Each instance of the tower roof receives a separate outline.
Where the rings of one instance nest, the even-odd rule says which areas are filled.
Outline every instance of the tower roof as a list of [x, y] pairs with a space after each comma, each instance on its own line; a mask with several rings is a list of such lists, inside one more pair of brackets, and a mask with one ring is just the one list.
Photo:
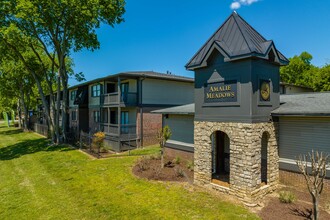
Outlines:
[[281, 53], [277, 50], [273, 41], [271, 40], [267, 40], [252, 27], [241, 17], [234, 11], [221, 26], [202, 47], [186, 65], [186, 68], [190, 70], [206, 66], [207, 65], [206, 61], [210, 54], [216, 49], [225, 57], [225, 61], [230, 61], [252, 57], [256, 57], [264, 59], [269, 59], [269, 54], [272, 50], [273, 52], [272, 56], [274, 56], [273, 62], [274, 62], [280, 65], [285, 65], [289, 62], [287, 58]]

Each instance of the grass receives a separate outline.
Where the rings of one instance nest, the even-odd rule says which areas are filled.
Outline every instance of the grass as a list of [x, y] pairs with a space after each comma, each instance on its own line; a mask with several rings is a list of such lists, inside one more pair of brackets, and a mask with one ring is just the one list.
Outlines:
[[109, 155], [108, 157], [115, 157], [132, 156], [137, 156], [150, 155], [159, 154], [160, 152], [160, 146], [157, 144], [158, 145], [154, 145], [142, 148], [135, 149], [130, 151], [126, 151], [121, 153]]
[[[134, 177], [131, 172], [131, 168], [138, 157], [134, 156], [128, 157], [117, 157], [99, 160], [93, 159], [79, 151], [63, 146], [51, 146], [47, 140], [34, 133], [25, 133], [13, 128], [6, 128], [0, 123], [0, 219], [259, 219], [255, 215], [250, 213], [244, 208], [225, 201], [206, 192], [188, 189], [179, 184], [171, 183], [152, 182]], [[155, 153], [160, 150], [154, 147], [133, 151], [137, 154]]]

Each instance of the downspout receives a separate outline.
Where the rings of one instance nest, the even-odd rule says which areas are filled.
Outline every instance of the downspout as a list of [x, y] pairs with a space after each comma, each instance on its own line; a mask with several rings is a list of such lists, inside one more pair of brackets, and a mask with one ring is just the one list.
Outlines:
[[146, 78], [144, 74], [143, 73], [143, 77], [140, 80], [141, 84], [140, 82], [140, 98], [139, 100], [140, 104], [139, 102], [140, 108], [140, 145], [143, 146], [143, 100], [142, 102], [143, 98], [143, 82], [145, 79]]

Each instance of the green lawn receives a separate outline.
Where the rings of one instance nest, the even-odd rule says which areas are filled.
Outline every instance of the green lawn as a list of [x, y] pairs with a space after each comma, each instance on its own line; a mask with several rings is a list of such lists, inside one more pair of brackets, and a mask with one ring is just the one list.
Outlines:
[[[6, 128], [0, 123], [0, 219], [255, 219], [259, 218], [242, 207], [228, 203], [208, 193], [186, 189], [181, 184], [153, 182], [136, 178], [131, 173], [131, 168], [138, 156], [116, 157], [98, 160], [90, 157], [78, 151], [65, 147], [55, 147], [47, 145], [48, 141], [35, 133], [23, 133], [16, 129]], [[158, 151], [155, 147], [134, 154], [143, 154]]]

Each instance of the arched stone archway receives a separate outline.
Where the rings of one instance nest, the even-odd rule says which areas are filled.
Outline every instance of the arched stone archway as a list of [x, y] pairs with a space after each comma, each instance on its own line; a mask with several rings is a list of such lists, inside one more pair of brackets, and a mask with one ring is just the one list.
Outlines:
[[[195, 148], [194, 157], [195, 168], [194, 175], [194, 183], [198, 185], [209, 187], [229, 194], [232, 194], [247, 201], [261, 198], [266, 194], [274, 190], [278, 182], [278, 160], [276, 130], [276, 123], [269, 122], [265, 123], [244, 123], [222, 122], [205, 122], [195, 121], [194, 144]], [[228, 137], [230, 141], [229, 154], [229, 184], [226, 186], [218, 184], [213, 181], [214, 160], [212, 154], [212, 134], [217, 131], [225, 133]], [[267, 168], [267, 175], [266, 180], [268, 184], [261, 188], [262, 175], [261, 177], [262, 158], [262, 141], [263, 134], [267, 134], [267, 139], [266, 154], [263, 158], [266, 158]]]
[[225, 132], [217, 130], [212, 133], [210, 139], [211, 137], [212, 151], [212, 182], [228, 187], [230, 182], [230, 138]]

